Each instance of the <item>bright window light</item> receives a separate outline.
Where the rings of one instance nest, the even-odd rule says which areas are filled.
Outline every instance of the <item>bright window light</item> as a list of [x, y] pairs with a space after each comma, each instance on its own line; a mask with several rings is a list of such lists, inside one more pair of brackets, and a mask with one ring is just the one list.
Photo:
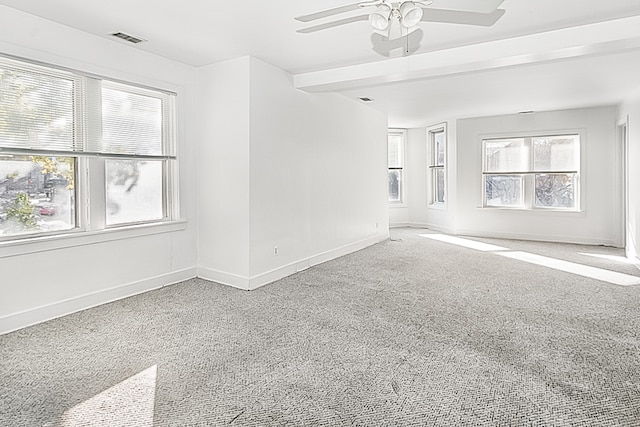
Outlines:
[[[552, 258], [521, 251], [513, 251], [508, 248], [484, 243], [468, 239], [441, 234], [419, 234], [420, 237], [438, 241], [484, 252], [492, 252], [505, 257], [538, 265], [606, 282], [617, 285], [624, 286], [640, 285], [640, 277], [599, 268]], [[582, 253], [580, 254], [625, 263], [634, 263], [626, 258], [616, 256]]]
[[629, 275], [608, 270], [584, 265], [525, 252], [513, 251], [515, 252], [501, 252], [497, 254], [505, 257], [522, 261], [566, 272], [618, 285], [625, 286], [640, 285], [640, 277]]
[[153, 423], [157, 369], [157, 364], [139, 373], [73, 407], [61, 415], [58, 424], [48, 423], [44, 427], [51, 427], [55, 425], [66, 427], [90, 425], [96, 427], [129, 426], [142, 427], [153, 427]]
[[460, 246], [485, 252], [497, 251], [501, 251], [508, 250], [508, 248], [503, 247], [484, 243], [472, 240], [451, 236], [440, 234], [422, 234], [419, 236], [426, 238]]
[[576, 134], [560, 135], [489, 139], [483, 139], [483, 177], [484, 183], [483, 198], [485, 207], [558, 210], [573, 211], [579, 210], [580, 135]]
[[636, 263], [633, 259], [621, 256], [608, 255], [604, 254], [583, 253], [579, 253], [579, 255], [582, 255], [601, 259], [627, 264], [634, 264]]

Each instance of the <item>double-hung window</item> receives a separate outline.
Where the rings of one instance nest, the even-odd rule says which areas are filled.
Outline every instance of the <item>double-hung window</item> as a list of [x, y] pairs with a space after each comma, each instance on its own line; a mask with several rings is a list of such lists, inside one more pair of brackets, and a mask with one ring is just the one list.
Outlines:
[[391, 203], [397, 204], [403, 202], [404, 161], [404, 152], [406, 136], [406, 131], [402, 130], [390, 130], [388, 134], [388, 151], [389, 201]]
[[177, 219], [175, 131], [175, 94], [15, 59], [0, 57], [0, 241], [37, 235], [99, 230], [119, 226]]
[[527, 137], [483, 139], [483, 206], [488, 207], [531, 209], [579, 210], [580, 134], [566, 134], [562, 135], [547, 135]]
[[156, 221], [171, 219], [170, 205], [171, 197], [168, 186], [174, 168], [175, 152], [173, 121], [173, 96], [152, 90], [144, 89], [118, 83], [103, 81], [101, 101], [102, 135], [100, 147], [105, 154], [106, 196], [106, 225], [111, 226], [129, 223]]
[[430, 193], [429, 197], [431, 205], [441, 205], [445, 203], [446, 193], [446, 145], [447, 141], [446, 128], [446, 124], [442, 124], [428, 129], [428, 145], [429, 166]]

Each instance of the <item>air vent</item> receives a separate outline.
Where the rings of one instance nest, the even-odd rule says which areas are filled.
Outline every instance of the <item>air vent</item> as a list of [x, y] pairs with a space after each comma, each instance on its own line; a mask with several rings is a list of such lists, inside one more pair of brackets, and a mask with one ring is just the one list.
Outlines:
[[372, 98], [364, 97], [360, 97], [359, 99], [364, 102], [373, 102], [374, 100]]
[[135, 37], [125, 33], [119, 32], [118, 32], [110, 34], [113, 36], [131, 43], [136, 44], [143, 42], [147, 41], [146, 40]]

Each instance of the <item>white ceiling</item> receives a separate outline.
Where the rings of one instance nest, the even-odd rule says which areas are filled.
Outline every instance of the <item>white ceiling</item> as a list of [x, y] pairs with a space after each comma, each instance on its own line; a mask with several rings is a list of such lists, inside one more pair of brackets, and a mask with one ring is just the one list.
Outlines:
[[[94, 0], [0, 0], [1, 4], [103, 37], [118, 30], [149, 41], [131, 48], [145, 50], [193, 66], [200, 66], [250, 54], [294, 74], [306, 73], [365, 63], [377, 64], [403, 56], [403, 49], [373, 36], [366, 20], [308, 34], [300, 34], [295, 31], [306, 26], [292, 17], [346, 4], [354, 0], [249, 0], [243, 1], [197, 0], [112, 0], [99, 2]], [[397, 126], [412, 126], [428, 118], [453, 117], [615, 103], [634, 85], [639, 86], [640, 50], [635, 47], [596, 56], [581, 56], [518, 66], [403, 82], [371, 87], [340, 88], [348, 96], [368, 96], [376, 99], [372, 106], [389, 112], [390, 124]], [[477, 27], [465, 25], [423, 22], [409, 40], [412, 56], [447, 49], [640, 15], [640, 0], [505, 0], [500, 7], [507, 12], [493, 27]], [[362, 14], [358, 11], [344, 16]], [[634, 37], [640, 37], [640, 27]]]
[[617, 104], [629, 94], [631, 88], [640, 87], [640, 52], [634, 51], [601, 56], [596, 56], [564, 61], [528, 65], [399, 83], [345, 90], [344, 94], [355, 99], [364, 96], [374, 99], [373, 107], [388, 112], [390, 126], [404, 128], [421, 127], [449, 119], [492, 115], [511, 114], [528, 111], [543, 111]]

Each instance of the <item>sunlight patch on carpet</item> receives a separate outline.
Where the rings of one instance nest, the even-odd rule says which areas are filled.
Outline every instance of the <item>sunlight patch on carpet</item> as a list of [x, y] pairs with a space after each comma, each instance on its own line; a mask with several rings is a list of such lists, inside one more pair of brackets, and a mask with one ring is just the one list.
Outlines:
[[640, 277], [629, 275], [608, 270], [566, 261], [525, 252], [514, 251], [512, 252], [500, 252], [498, 255], [554, 269], [618, 285], [625, 286], [637, 285], [640, 284]]
[[625, 264], [635, 264], [636, 262], [635, 260], [625, 257], [621, 256], [609, 255], [605, 254], [585, 253], [579, 253], [579, 255], [587, 256], [606, 260], [611, 261], [617, 262]]
[[497, 251], [501, 251], [508, 250], [508, 248], [498, 246], [484, 243], [468, 239], [461, 238], [442, 234], [420, 234], [419, 236], [430, 239], [452, 244], [460, 246], [485, 252]]
[[[104, 427], [153, 427], [157, 366], [154, 365], [66, 411], [60, 418], [57, 425], [63, 427], [77, 427], [81, 426]], [[45, 427], [54, 425], [49, 423]]]
[[[513, 251], [508, 248], [458, 237], [441, 234], [419, 234], [419, 236], [425, 238], [459, 246], [484, 252], [491, 252], [505, 257], [522, 261], [558, 270], [618, 285], [625, 286], [640, 285], [640, 277], [576, 263], [520, 251]], [[584, 253], [579, 254], [614, 261], [627, 263], [634, 262], [623, 257]]]

